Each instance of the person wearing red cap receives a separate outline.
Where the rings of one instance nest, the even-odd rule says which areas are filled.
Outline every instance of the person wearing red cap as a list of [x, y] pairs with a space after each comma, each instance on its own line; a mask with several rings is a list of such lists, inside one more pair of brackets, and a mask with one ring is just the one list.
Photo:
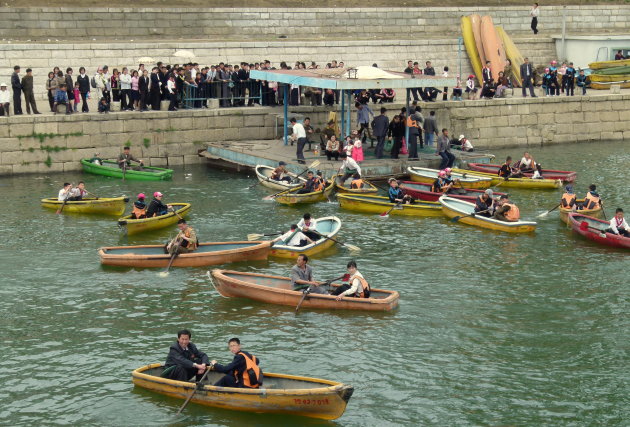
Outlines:
[[149, 218], [157, 216], [165, 215], [172, 206], [163, 204], [162, 201], [163, 194], [160, 192], [155, 192], [153, 200], [151, 201], [149, 205], [146, 213], [146, 217]]
[[472, 99], [476, 99], [478, 90], [475, 86], [475, 84], [474, 80], [475, 76], [471, 74], [472, 75], [469, 75], [466, 83], [466, 87], [465, 91], [469, 100]]
[[134, 203], [133, 209], [131, 215], [131, 219], [143, 219], [147, 217], [147, 207], [145, 201], [145, 193], [139, 193], [137, 197], [138, 200]]

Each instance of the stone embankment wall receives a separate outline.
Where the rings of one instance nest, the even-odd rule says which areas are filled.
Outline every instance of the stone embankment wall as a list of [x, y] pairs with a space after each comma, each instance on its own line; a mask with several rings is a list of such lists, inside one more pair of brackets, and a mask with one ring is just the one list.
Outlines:
[[[98, 38], [138, 38], [171, 39], [181, 37], [187, 39], [250, 39], [273, 38], [283, 35], [293, 38], [406, 39], [413, 43], [431, 34], [459, 36], [459, 16], [475, 13], [493, 16], [495, 24], [502, 25], [508, 33], [530, 33], [529, 2], [521, 7], [503, 7], [361, 8], [270, 9], [264, 8], [140, 8], [0, 8], [0, 38], [30, 40]], [[595, 5], [590, 6], [542, 6], [539, 29], [547, 34], [561, 31], [563, 13], [567, 18], [567, 31], [572, 32], [597, 32], [626, 29], [630, 18], [630, 7], [617, 5], [608, 6]]]
[[[79, 159], [92, 156], [96, 150], [105, 158], [115, 158], [124, 144], [131, 144], [136, 155], [154, 166], [169, 166], [201, 162], [196, 152], [206, 148], [207, 143], [221, 141], [248, 141], [274, 138], [276, 119], [282, 110], [256, 107], [221, 110], [197, 110], [191, 111], [76, 115], [72, 116], [14, 117], [0, 121], [0, 174], [43, 173], [80, 170]], [[449, 128], [451, 135], [466, 134], [479, 150], [515, 146], [539, 146], [548, 144], [613, 140], [630, 141], [630, 131], [627, 126], [630, 116], [630, 95], [603, 95], [587, 97], [528, 99], [517, 98], [496, 100], [436, 103], [426, 107], [423, 113], [427, 115], [429, 109], [435, 110], [439, 127]], [[291, 112], [310, 116], [316, 128], [325, 125], [329, 111], [323, 107], [292, 107]], [[400, 104], [387, 105], [390, 117], [400, 108]]]

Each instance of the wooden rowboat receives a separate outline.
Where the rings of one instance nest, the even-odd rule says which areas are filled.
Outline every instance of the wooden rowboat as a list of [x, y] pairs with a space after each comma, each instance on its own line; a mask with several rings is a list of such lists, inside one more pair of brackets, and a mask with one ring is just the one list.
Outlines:
[[[460, 173], [452, 173], [452, 179], [459, 179], [464, 188], [484, 189], [489, 188], [492, 182], [491, 178], [474, 175], [468, 171], [465, 171]], [[415, 182], [419, 182], [431, 184], [437, 179], [439, 170], [419, 167], [408, 167], [407, 170], [410, 175], [411, 180]]]
[[[178, 255], [172, 263], [172, 267], [197, 267], [222, 264], [241, 261], [266, 260], [271, 249], [272, 241], [236, 241], [230, 242], [200, 243], [198, 248], [193, 252]], [[139, 245], [133, 246], [103, 247], [98, 250], [102, 265], [145, 268], [166, 267], [170, 261], [171, 255], [164, 253], [164, 245]]]
[[[303, 254], [310, 256], [325, 251], [336, 243], [332, 241], [333, 240], [322, 238], [308, 245], [302, 247], [290, 246], [283, 244], [285, 242], [276, 242], [271, 249], [270, 256], [282, 258], [297, 258], [298, 255]], [[334, 238], [339, 232], [341, 225], [341, 220], [334, 216], [333, 216], [316, 219], [316, 230], [323, 235], [329, 237]]]
[[269, 166], [263, 165], [257, 165], [255, 168], [255, 172], [258, 179], [261, 184], [266, 187], [279, 191], [289, 189], [297, 188], [302, 186], [306, 179], [302, 177], [297, 177], [297, 174], [292, 173], [288, 172], [285, 174], [297, 180], [297, 182], [291, 183], [284, 181], [280, 181], [272, 179], [270, 177], [275, 168]]
[[[594, 209], [585, 209], [579, 210], [580, 214], [588, 216], [593, 217], [599, 218], [602, 213], [602, 209], [601, 204], [598, 208]], [[560, 220], [568, 224], [569, 224], [569, 214], [574, 212], [578, 212], [578, 211], [571, 209], [565, 208], [561, 206], [559, 209], [560, 213]], [[576, 202], [579, 203], [584, 203], [584, 199], [577, 199]]]
[[450, 218], [458, 216], [462, 217], [458, 222], [498, 231], [518, 233], [522, 233], [535, 231], [537, 224], [536, 222], [521, 221], [511, 222], [502, 221], [492, 218], [485, 217], [481, 215], [463, 217], [473, 213], [475, 205], [468, 202], [451, 198], [443, 195], [439, 200], [442, 206], [442, 210], [445, 215]]
[[612, 85], [619, 85], [621, 89], [622, 88], [630, 88], [630, 80], [623, 80], [625, 81], [603, 82], [591, 82], [590, 87], [591, 89], [600, 90], [610, 90]]
[[605, 75], [595, 74], [590, 74], [589, 78], [592, 84], [593, 82], [602, 83], [610, 83], [619, 82], [630, 81], [630, 74], [609, 74]]
[[171, 211], [164, 215], [149, 218], [139, 219], [132, 219], [130, 214], [119, 218], [118, 225], [125, 231], [127, 235], [131, 235], [167, 227], [176, 224], [181, 217], [184, 217], [190, 213], [191, 204], [187, 203], [171, 203], [177, 214]]
[[[307, 377], [280, 374], [264, 372], [263, 386], [257, 389], [220, 387], [212, 386], [225, 374], [210, 371], [207, 377], [194, 394], [191, 401], [198, 404], [226, 409], [262, 413], [275, 413], [310, 417], [331, 420], [341, 417], [354, 390], [352, 386], [332, 381]], [[132, 372], [132, 381], [134, 385], [161, 394], [185, 400], [197, 386], [194, 382], [177, 381], [161, 377], [165, 367], [160, 363], [154, 363], [137, 369]]]
[[[128, 168], [124, 173], [125, 179], [149, 181], [168, 180], [172, 178], [173, 171], [174, 170], [147, 166], [143, 166], [141, 170], [134, 170], [133, 167]], [[89, 173], [117, 178], [123, 178], [123, 171], [118, 165], [117, 161], [104, 160], [102, 166], [91, 162], [87, 159], [82, 159], [81, 162], [84, 171]]]
[[[438, 202], [439, 199], [444, 193], [431, 191], [432, 184], [409, 181], [403, 181], [400, 186], [404, 191], [407, 194], [417, 199], [425, 201]], [[447, 194], [448, 196], [457, 199], [472, 202], [474, 203], [477, 197], [485, 192], [485, 190], [461, 188], [455, 186], [454, 188], [455, 192]], [[497, 192], [493, 192], [493, 197], [497, 197], [507, 193]]]
[[[349, 210], [367, 213], [378, 214], [384, 213], [397, 204], [390, 202], [388, 197], [375, 196], [369, 195], [353, 195], [339, 194], [337, 197], [341, 208]], [[420, 216], [441, 216], [441, 208], [439, 203], [433, 202], [421, 201], [414, 204], [402, 204], [394, 208], [389, 215]]]
[[[546, 169], [542, 169], [542, 175], [547, 179], [555, 180], [559, 179], [564, 182], [574, 182], [577, 176], [577, 173], [572, 171], [565, 171]], [[468, 163], [469, 168], [474, 171], [486, 173], [493, 174], [497, 175], [501, 167], [501, 165], [493, 164]], [[524, 173], [524, 176], [531, 178], [533, 175], [533, 173]]]
[[602, 245], [625, 249], [630, 249], [630, 238], [612, 233], [605, 232], [606, 229], [610, 228], [610, 223], [606, 221], [579, 213], [571, 213], [568, 215], [569, 219], [569, 225], [571, 226], [572, 230], [586, 238]]
[[[126, 204], [130, 199], [126, 197], [117, 197], [115, 198], [84, 198], [79, 201], [68, 201], [66, 202], [62, 212], [67, 212], [89, 214], [96, 214], [113, 215], [118, 216], [124, 213]], [[60, 201], [56, 198], [46, 198], [41, 200], [41, 204], [43, 208], [58, 210], [62, 206], [64, 202]]]
[[[212, 273], [213, 285], [223, 297], [234, 297], [247, 298], [263, 302], [296, 307], [302, 298], [304, 292], [292, 290], [291, 278], [255, 273], [248, 273], [226, 270], [214, 269]], [[370, 298], [359, 298], [345, 297], [338, 302], [333, 295], [310, 293], [300, 307], [307, 308], [346, 310], [389, 311], [397, 307], [399, 299], [399, 292], [377, 289], [371, 289]], [[333, 284], [331, 288], [336, 288], [339, 284]]]
[[595, 62], [588, 64], [589, 68], [593, 70], [597, 70], [616, 67], [626, 66], [630, 66], [630, 58], [625, 60], [615, 60]]
[[480, 172], [473, 172], [462, 169], [452, 169], [460, 174], [465, 172], [469, 174], [468, 176], [476, 176], [490, 178], [492, 186], [496, 186], [500, 185], [503, 188], [513, 188], [536, 189], [553, 189], [560, 188], [563, 182], [559, 179], [554, 180], [552, 179], [534, 179], [525, 177], [519, 178], [513, 178], [511, 177], [507, 180], [495, 174]]
[[365, 179], [363, 188], [358, 189], [352, 188], [346, 185], [348, 183], [342, 183], [341, 180], [342, 175], [338, 175], [335, 178], [335, 185], [338, 193], [347, 194], [377, 194], [379, 189]]
[[293, 205], [307, 203], [314, 203], [328, 200], [334, 188], [334, 182], [330, 181], [324, 189], [325, 190], [310, 193], [298, 194], [299, 188], [292, 189], [281, 193], [275, 197], [276, 201], [282, 204]]

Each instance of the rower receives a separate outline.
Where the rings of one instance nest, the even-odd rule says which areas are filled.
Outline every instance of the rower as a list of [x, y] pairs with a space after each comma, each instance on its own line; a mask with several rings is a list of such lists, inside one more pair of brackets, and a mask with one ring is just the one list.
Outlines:
[[508, 195], [505, 194], [500, 197], [499, 202], [499, 207], [495, 210], [494, 218], [501, 221], [511, 222], [515, 222], [519, 221], [520, 217], [520, 213], [518, 208], [514, 203], [510, 203]]
[[134, 202], [133, 209], [131, 215], [131, 219], [142, 219], [147, 218], [146, 211], [147, 213], [147, 206], [145, 202], [145, 194], [140, 192], [137, 196], [137, 201]]
[[180, 219], [178, 222], [178, 228], [180, 231], [176, 237], [172, 239], [166, 248], [167, 253], [172, 255], [176, 253], [179, 254], [183, 254], [192, 252], [198, 248], [198, 241], [195, 230], [188, 225], [184, 219]]
[[75, 187], [71, 188], [69, 195], [68, 201], [79, 201], [83, 199], [86, 195], [87, 197], [88, 193], [85, 189], [85, 184], [83, 181], [79, 181], [78, 185]]
[[494, 208], [493, 190], [489, 189], [486, 189], [485, 192], [480, 195], [476, 198], [474, 212], [476, 215], [480, 215], [486, 217], [492, 217], [495, 206]]
[[361, 176], [357, 173], [353, 175], [353, 178], [351, 182], [350, 188], [355, 189], [362, 189], [364, 186], [364, 182], [361, 178]]
[[445, 184], [442, 189], [443, 194], [447, 194], [453, 192], [453, 188], [456, 183], [461, 187], [461, 184], [459, 179], [458, 178], [454, 179], [452, 177], [452, 169], [448, 167], [444, 169], [445, 175], [444, 179], [445, 183]]
[[345, 152], [341, 152], [340, 156], [342, 160], [342, 163], [339, 169], [339, 173], [343, 173], [342, 178], [341, 176], [340, 181], [343, 185], [347, 179], [357, 174], [361, 175], [361, 169], [357, 162]]
[[314, 175], [313, 171], [309, 170], [307, 173], [307, 177], [306, 181], [301, 189], [300, 189], [295, 193], [300, 194], [305, 194], [315, 192], [319, 186], [319, 181], [318, 179], [314, 177]]
[[58, 201], [63, 201], [70, 200], [72, 187], [72, 184], [67, 182], [63, 184], [63, 188], [59, 191], [58, 196]]
[[96, 152], [93, 157], [89, 159], [89, 163], [98, 165], [102, 165], [103, 164], [103, 160], [104, 159], [100, 158], [100, 153]]
[[129, 169], [131, 165], [131, 161], [139, 163], [140, 167], [133, 169], [136, 170], [142, 170], [142, 166], [144, 165], [142, 160], [134, 157], [130, 152], [130, 147], [126, 145], [123, 149], [123, 153], [119, 155], [118, 160], [118, 164], [121, 169]]
[[320, 287], [321, 283], [314, 281], [313, 278], [312, 268], [308, 264], [309, 257], [305, 254], [301, 254], [297, 256], [296, 265], [292, 266], [290, 277], [291, 279], [292, 289], [296, 291], [302, 291], [310, 288], [310, 293], [327, 294], [327, 291]]
[[518, 168], [511, 165], [512, 160], [511, 156], [507, 156], [505, 163], [501, 166], [498, 172], [498, 176], [499, 176], [507, 180], [512, 177], [512, 178], [521, 177], [523, 176], [522, 172]]
[[168, 210], [173, 207], [170, 205], [164, 205], [162, 202], [163, 194], [160, 192], [154, 192], [154, 198], [150, 203], [147, 210], [146, 214], [147, 218], [164, 215], [167, 214]]
[[615, 234], [620, 235], [624, 237], [630, 237], [630, 227], [626, 221], [624, 217], [624, 212], [622, 208], [617, 208], [615, 212], [615, 216], [610, 220], [610, 228], [606, 230], [606, 232]]
[[319, 240], [321, 236], [316, 231], [317, 221], [312, 218], [310, 213], [305, 213], [302, 218], [297, 224], [298, 227], [306, 237], [313, 241]]
[[280, 161], [277, 168], [275, 168], [271, 174], [270, 179], [278, 181], [285, 181], [289, 183], [293, 180], [292, 179], [287, 173], [286, 166], [286, 162], [282, 161]]
[[191, 341], [191, 332], [184, 328], [177, 333], [177, 341], [170, 346], [168, 355], [165, 363], [164, 370], [162, 375], [167, 378], [178, 381], [187, 381], [195, 374], [197, 382], [201, 379], [210, 363], [207, 355], [199, 350]]
[[319, 181], [321, 185], [321, 189], [323, 190], [324, 189], [328, 186], [328, 182], [327, 181], [323, 176], [323, 174], [321, 170], [317, 170], [316, 175], [316, 177]]
[[275, 242], [282, 241], [286, 246], [302, 247], [314, 242], [311, 239], [301, 232], [297, 224], [292, 224], [289, 231], [278, 237], [273, 241]]
[[347, 284], [343, 284], [336, 289], [330, 294], [337, 296], [336, 300], [339, 301], [345, 296], [361, 298], [370, 298], [370, 287], [367, 281], [357, 269], [357, 265], [355, 261], [350, 261], [347, 265], [347, 270], [350, 276]]
[[241, 344], [239, 338], [231, 338], [228, 343], [228, 347], [230, 351], [234, 356], [233, 361], [227, 365], [218, 364], [216, 360], [212, 360], [213, 369], [218, 372], [227, 374], [213, 385], [220, 387], [249, 388], [255, 389], [263, 385], [263, 373], [259, 366], [259, 359], [255, 356], [241, 349]]
[[583, 203], [581, 209], [589, 210], [596, 209], [600, 208], [601, 204], [601, 198], [596, 189], [596, 185], [592, 184], [589, 186], [589, 190], [586, 195]]
[[567, 185], [565, 188], [565, 192], [562, 196], [561, 201], [561, 207], [565, 209], [569, 209], [574, 210], [576, 209], [576, 195], [574, 194], [572, 185]]
[[414, 199], [409, 195], [405, 195], [403, 189], [399, 188], [399, 184], [397, 180], [393, 178], [389, 178], [388, 182], [390, 186], [388, 193], [390, 203], [394, 203], [401, 204], [399, 203], [410, 204], [414, 204]]
[[520, 161], [518, 163], [518, 168], [523, 172], [533, 172], [536, 168], [536, 163], [533, 158], [529, 153], [530, 152], [524, 152], [524, 154]]

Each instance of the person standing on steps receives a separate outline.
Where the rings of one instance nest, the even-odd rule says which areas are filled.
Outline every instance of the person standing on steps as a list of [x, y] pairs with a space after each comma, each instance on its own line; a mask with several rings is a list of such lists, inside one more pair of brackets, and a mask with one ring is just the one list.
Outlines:
[[374, 135], [377, 139], [377, 143], [375, 153], [377, 159], [382, 159], [384, 155], [383, 154], [385, 143], [385, 139], [387, 135], [390, 121], [386, 115], [386, 111], [387, 111], [385, 107], [381, 107], [380, 111], [380, 115], [374, 118], [373, 123], [373, 131]]
[[534, 34], [538, 34], [537, 25], [538, 25], [539, 7], [538, 3], [534, 3], [533, 7], [530, 11], [530, 16], [532, 17], [531, 24], [531, 28], [534, 33]]
[[304, 126], [300, 123], [298, 123], [295, 117], [289, 119], [293, 129], [292, 140], [297, 142], [297, 153], [296, 151], [297, 159], [299, 164], [306, 164], [303, 152], [305, 144], [307, 143], [306, 132]]
[[522, 80], [522, 96], [525, 97], [527, 96], [526, 89], [529, 88], [530, 94], [531, 97], [535, 98], [536, 96], [534, 92], [533, 81], [533, 64], [529, 63], [529, 59], [525, 56], [524, 62], [520, 67], [520, 72]]
[[21, 79], [21, 84], [24, 95], [26, 105], [27, 113], [31, 115], [31, 106], [32, 108], [32, 114], [41, 114], [37, 109], [37, 108], [33, 92], [33, 80], [32, 69], [28, 68], [26, 71], [26, 75]]
[[21, 105], [22, 87], [21, 81], [19, 76], [20, 70], [20, 66], [15, 65], [14, 68], [14, 72], [11, 77], [11, 86], [13, 91], [14, 115], [19, 115], [23, 114]]

